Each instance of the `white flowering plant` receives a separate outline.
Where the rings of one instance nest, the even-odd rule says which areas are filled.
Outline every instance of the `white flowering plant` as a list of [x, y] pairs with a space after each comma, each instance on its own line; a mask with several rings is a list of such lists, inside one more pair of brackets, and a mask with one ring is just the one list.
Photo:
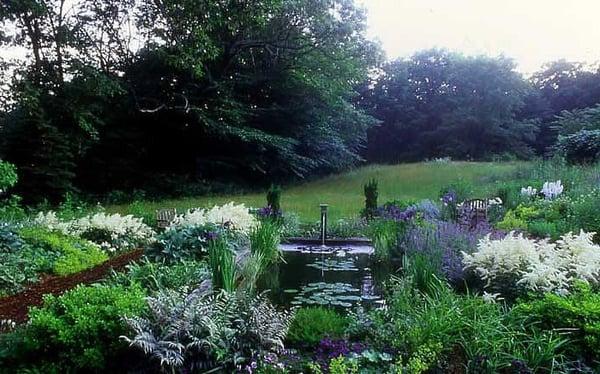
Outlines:
[[541, 192], [547, 200], [552, 200], [556, 198], [562, 194], [564, 190], [564, 186], [562, 184], [561, 180], [558, 180], [554, 182], [545, 182], [543, 185]]
[[592, 240], [595, 233], [588, 233], [581, 231], [578, 235], [567, 233], [554, 243], [544, 240], [534, 240], [512, 232], [503, 239], [492, 240], [489, 235], [479, 241], [477, 251], [471, 254], [462, 252], [465, 269], [473, 271], [485, 283], [484, 289], [508, 294], [514, 290], [540, 292], [553, 292], [559, 294], [568, 294], [573, 283], [578, 280], [588, 283], [597, 283], [600, 279], [600, 246], [594, 244]]
[[214, 206], [209, 209], [192, 209], [181, 215], [176, 216], [171, 224], [166, 230], [169, 230], [186, 226], [203, 226], [207, 224], [219, 225], [225, 227], [242, 234], [247, 234], [260, 223], [244, 204], [236, 204], [231, 202], [221, 206]]
[[533, 186], [529, 186], [526, 188], [522, 187], [521, 190], [521, 196], [529, 198], [532, 198], [538, 195], [538, 190], [537, 189], [532, 187]]
[[153, 242], [155, 237], [155, 232], [148, 225], [144, 224], [142, 219], [131, 215], [109, 214], [101, 212], [86, 216], [73, 220], [63, 220], [58, 217], [55, 212], [50, 211], [39, 213], [34, 220], [34, 223], [52, 230], [87, 239], [100, 245], [102, 249], [110, 253], [120, 252], [144, 246]]

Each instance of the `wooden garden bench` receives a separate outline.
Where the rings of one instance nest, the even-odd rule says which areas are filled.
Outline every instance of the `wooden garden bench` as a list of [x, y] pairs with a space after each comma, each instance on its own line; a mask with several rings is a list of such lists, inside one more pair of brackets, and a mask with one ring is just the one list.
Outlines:
[[156, 215], [157, 227], [163, 229], [169, 226], [170, 224], [174, 219], [177, 213], [176, 209], [174, 208], [171, 208], [167, 209], [161, 209], [156, 211]]
[[489, 205], [488, 200], [482, 199], [473, 199], [464, 201], [460, 213], [461, 220], [460, 224], [467, 225], [471, 228], [477, 227], [480, 223], [487, 222], [488, 218], [488, 211]]

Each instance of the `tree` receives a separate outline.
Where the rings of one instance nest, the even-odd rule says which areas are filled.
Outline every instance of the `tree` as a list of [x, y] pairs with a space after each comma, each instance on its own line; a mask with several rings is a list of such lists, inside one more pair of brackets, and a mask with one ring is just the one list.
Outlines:
[[391, 62], [385, 66], [382, 73], [374, 82], [372, 92], [361, 101], [382, 124], [369, 132], [369, 147], [371, 160], [382, 161], [419, 160], [430, 157], [451, 156], [457, 158], [480, 159], [504, 153], [510, 153], [525, 156], [531, 154], [527, 144], [535, 136], [535, 125], [517, 121], [515, 114], [524, 104], [524, 98], [527, 92], [527, 85], [514, 69], [514, 62], [502, 57], [494, 58], [482, 56], [470, 57], [442, 50], [428, 50], [416, 54], [409, 59]]

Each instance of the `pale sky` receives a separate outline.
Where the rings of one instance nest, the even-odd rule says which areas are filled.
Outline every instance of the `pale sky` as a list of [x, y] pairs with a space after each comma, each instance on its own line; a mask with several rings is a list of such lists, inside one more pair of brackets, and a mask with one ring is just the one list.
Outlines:
[[592, 63], [600, 61], [600, 0], [356, 0], [367, 8], [368, 13], [369, 35], [380, 40], [388, 58], [407, 57], [417, 51], [434, 47], [443, 47], [468, 54], [504, 55], [515, 59], [519, 71], [528, 74], [540, 68], [543, 63], [563, 58], [568, 60]]
[[[494, 56], [503, 54], [516, 60], [518, 71], [529, 74], [540, 68], [543, 63], [563, 58], [567, 60], [593, 63], [600, 62], [600, 0], [355, 0], [367, 9], [368, 15], [369, 37], [380, 40], [388, 58], [407, 57], [420, 50], [436, 47], [441, 47], [471, 55], [484, 54]], [[20, 57], [23, 52], [18, 49], [2, 49], [3, 57]]]

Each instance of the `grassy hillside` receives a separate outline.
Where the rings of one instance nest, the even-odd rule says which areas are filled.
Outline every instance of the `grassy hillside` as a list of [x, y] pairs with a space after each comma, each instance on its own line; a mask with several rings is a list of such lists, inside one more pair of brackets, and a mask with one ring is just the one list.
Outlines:
[[[316, 181], [284, 188], [282, 206], [284, 210], [297, 213], [303, 221], [317, 221], [319, 216], [319, 203], [326, 203], [330, 205], [331, 219], [357, 216], [364, 205], [363, 184], [371, 178], [376, 178], [379, 183], [379, 202], [382, 203], [389, 200], [411, 198], [437, 198], [441, 188], [454, 181], [461, 179], [472, 183], [475, 193], [483, 195], [493, 189], [494, 177], [514, 171], [520, 163], [491, 163], [454, 162], [446, 164], [419, 163], [395, 165], [373, 165], [364, 167], [342, 174], [330, 176]], [[146, 211], [153, 211], [160, 208], [174, 207], [181, 211], [194, 207], [206, 207], [231, 201], [242, 202], [249, 206], [260, 207], [265, 205], [265, 194], [207, 196], [150, 202], [143, 202], [141, 207]], [[129, 210], [126, 204], [107, 208], [112, 212], [125, 212]]]

